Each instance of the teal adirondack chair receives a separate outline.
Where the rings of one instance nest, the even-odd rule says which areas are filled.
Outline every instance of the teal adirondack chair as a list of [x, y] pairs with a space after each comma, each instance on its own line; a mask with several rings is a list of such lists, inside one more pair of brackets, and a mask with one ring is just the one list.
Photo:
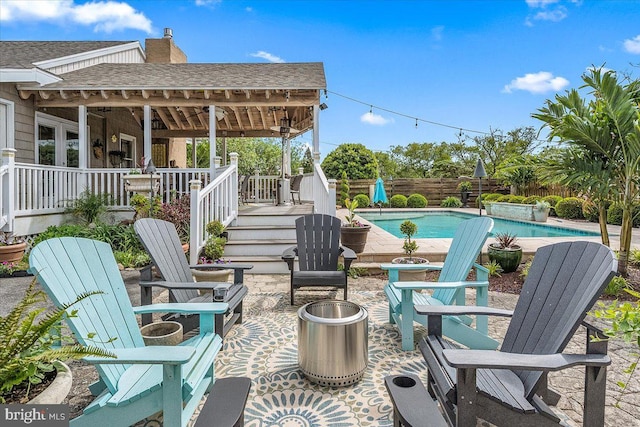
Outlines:
[[[448, 253], [442, 266], [401, 264], [382, 264], [381, 268], [389, 271], [389, 281], [384, 290], [389, 302], [389, 323], [397, 323], [401, 334], [403, 351], [415, 349], [413, 322], [415, 321], [427, 326], [426, 316], [417, 315], [414, 310], [414, 305], [465, 305], [465, 289], [471, 287], [476, 289], [476, 306], [486, 306], [488, 302], [488, 270], [475, 262], [493, 226], [493, 219], [486, 217], [477, 217], [461, 223], [457, 229]], [[476, 316], [475, 329], [470, 326], [473, 320], [470, 316], [451, 316], [442, 318], [442, 332], [449, 338], [471, 348], [482, 349], [496, 349], [499, 343], [488, 336], [488, 321], [486, 316]], [[399, 282], [399, 271], [413, 269], [441, 269], [438, 282]], [[476, 281], [465, 281], [473, 266], [476, 276]], [[419, 291], [428, 289], [434, 290], [430, 296]]]
[[[162, 410], [165, 426], [185, 426], [205, 393], [211, 389], [214, 381], [214, 359], [221, 347], [221, 338], [214, 334], [214, 314], [227, 312], [227, 303], [211, 303], [159, 304], [137, 307], [132, 306], [109, 244], [86, 239], [65, 237], [46, 240], [37, 245], [30, 253], [30, 272], [34, 274], [57, 306], [73, 300], [80, 293], [91, 291], [105, 292], [86, 299], [74, 306], [78, 311], [77, 316], [66, 320], [79, 343], [101, 346], [117, 355], [118, 359], [91, 357], [85, 358], [87, 362], [96, 364], [101, 380], [90, 389], [101, 392], [93, 402], [84, 409], [83, 414], [71, 421], [71, 426], [129, 426]], [[198, 313], [200, 317], [200, 333], [178, 346], [145, 347], [135, 315], [154, 312]], [[96, 333], [90, 340], [88, 335]]]

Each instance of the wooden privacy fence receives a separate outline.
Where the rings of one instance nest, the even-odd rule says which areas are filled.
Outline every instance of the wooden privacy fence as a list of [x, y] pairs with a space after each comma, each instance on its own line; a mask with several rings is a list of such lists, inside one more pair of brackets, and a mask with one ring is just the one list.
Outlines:
[[[393, 195], [400, 194], [406, 196], [416, 193], [423, 195], [428, 199], [428, 205], [432, 207], [440, 205], [441, 201], [450, 196], [460, 197], [460, 193], [457, 188], [458, 184], [466, 180], [453, 178], [398, 178], [391, 180], [384, 180], [384, 186], [389, 200]], [[537, 195], [541, 196], [552, 195], [558, 195], [564, 197], [574, 196], [575, 194], [565, 187], [557, 185], [543, 186], [537, 183], [533, 183], [524, 190], [524, 196]], [[361, 193], [372, 197], [373, 187], [375, 183], [374, 179], [348, 180], [350, 189], [349, 193], [351, 197]], [[482, 179], [482, 194], [491, 193], [512, 194], [510, 187], [502, 185], [495, 179]], [[478, 195], [478, 179], [470, 179], [472, 186], [472, 193], [469, 200], [473, 203]], [[338, 182], [337, 198], [340, 198], [340, 183]]]

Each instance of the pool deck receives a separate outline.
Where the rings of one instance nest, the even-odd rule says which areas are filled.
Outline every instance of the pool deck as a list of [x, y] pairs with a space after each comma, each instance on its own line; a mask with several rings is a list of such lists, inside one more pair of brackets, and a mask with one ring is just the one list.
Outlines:
[[[396, 237], [365, 219], [358, 217], [361, 222], [372, 225], [368, 236], [364, 251], [358, 255], [358, 263], [364, 264], [390, 262], [392, 258], [404, 255], [402, 249], [403, 239]], [[517, 242], [523, 249], [523, 255], [525, 259], [534, 254], [539, 247], [563, 241], [590, 241], [601, 242], [600, 236], [575, 236], [573, 237], [550, 237], [518, 238]], [[422, 239], [415, 239], [419, 246], [419, 251], [414, 255], [426, 258], [433, 262], [442, 262], [445, 257], [452, 240], [451, 238], [438, 238]], [[549, 217], [547, 222], [542, 224], [550, 226], [559, 226], [564, 228], [584, 230], [599, 233], [599, 224], [585, 221], [576, 221]], [[610, 247], [614, 250], [618, 250], [620, 245], [619, 236], [621, 226], [608, 225], [610, 241]], [[453, 209], [449, 208], [426, 208], [424, 209], [412, 209], [411, 211], [425, 211], [429, 212], [440, 211], [458, 211], [465, 214], [478, 215], [478, 209], [472, 208]], [[640, 229], [633, 229], [631, 248], [640, 249]], [[383, 209], [382, 213], [401, 212], [407, 212], [407, 209]], [[336, 215], [343, 220], [347, 213], [347, 209], [339, 209]], [[486, 254], [488, 245], [495, 240], [489, 237], [482, 251]], [[357, 212], [377, 213], [379, 209], [362, 209]], [[484, 209], [481, 214], [486, 215]]]

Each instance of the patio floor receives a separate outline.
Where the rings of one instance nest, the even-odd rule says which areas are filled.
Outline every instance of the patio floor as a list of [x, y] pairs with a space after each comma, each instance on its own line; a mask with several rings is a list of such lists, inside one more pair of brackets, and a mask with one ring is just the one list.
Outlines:
[[[245, 322], [233, 328], [226, 338], [223, 350], [217, 358], [216, 372], [221, 377], [233, 375], [248, 376], [254, 381], [246, 412], [246, 422], [250, 426], [307, 425], [391, 426], [391, 406], [382, 382], [384, 376], [391, 373], [416, 372], [426, 380], [422, 359], [418, 351], [402, 352], [399, 348], [399, 336], [395, 327], [388, 323], [383, 288], [385, 281], [380, 275], [350, 279], [350, 299], [365, 306], [370, 313], [369, 334], [369, 367], [362, 381], [350, 387], [334, 388], [317, 386], [304, 379], [297, 367], [297, 342], [295, 314], [298, 307], [308, 301], [335, 297], [335, 291], [299, 291], [296, 295], [296, 306], [292, 307], [288, 304], [288, 275], [247, 275], [245, 281], [250, 290], [245, 303]], [[621, 391], [615, 382], [629, 380], [622, 370], [634, 360], [632, 346], [612, 341], [609, 350], [614, 364], [609, 368], [605, 426], [640, 425], [640, 378], [637, 374], [629, 384], [629, 389], [617, 409], [614, 404]], [[557, 408], [564, 414], [563, 418], [570, 425], [581, 425], [583, 372], [578, 367], [550, 374], [550, 383], [563, 396]], [[96, 377], [94, 368], [73, 361], [74, 382], [72, 399], [69, 403], [78, 410], [91, 400], [87, 387]], [[0, 314], [5, 314], [13, 299], [20, 298], [21, 290], [31, 278], [15, 279], [0, 279]], [[515, 306], [517, 296], [490, 291], [489, 306], [511, 309]], [[138, 271], [124, 271], [123, 276], [134, 305], [139, 305]], [[505, 319], [491, 319], [490, 324], [491, 335], [497, 338], [502, 337], [507, 324]], [[582, 352], [584, 347], [585, 334], [582, 328], [569, 345], [568, 352]], [[166, 292], [159, 292], [154, 299], [158, 301], [166, 300]]]

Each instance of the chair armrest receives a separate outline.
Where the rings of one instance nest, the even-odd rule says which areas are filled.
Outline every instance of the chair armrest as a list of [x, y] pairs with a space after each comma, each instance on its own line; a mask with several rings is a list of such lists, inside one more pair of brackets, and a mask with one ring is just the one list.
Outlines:
[[206, 270], [211, 269], [218, 270], [222, 269], [243, 270], [249, 270], [253, 268], [252, 264], [225, 263], [224, 263], [219, 264], [198, 264], [189, 266], [190, 269], [199, 270]]
[[143, 281], [138, 284], [142, 287], [152, 287], [157, 286], [173, 290], [176, 289], [180, 290], [203, 289], [215, 289], [223, 287], [229, 288], [231, 284], [227, 282], [169, 282], [163, 281], [151, 282]]
[[286, 249], [285, 250], [282, 255], [282, 259], [286, 261], [290, 259], [291, 260], [293, 260], [297, 255], [297, 246], [293, 246]]
[[490, 315], [506, 317], [511, 317], [514, 311], [482, 306], [463, 306], [447, 305], [443, 306], [421, 305], [415, 305], [415, 310], [418, 314], [431, 316], [436, 315]]
[[179, 313], [188, 314], [192, 313], [207, 314], [225, 314], [228, 310], [228, 303], [161, 303], [149, 305], [132, 307], [135, 314], [154, 313], [160, 312], [173, 313]]
[[175, 365], [180, 365], [189, 361], [195, 353], [195, 348], [187, 346], [146, 346], [146, 347], [115, 349], [109, 349], [109, 351], [115, 354], [117, 358], [90, 356], [83, 358], [84, 361], [95, 364], [152, 364]]
[[472, 287], [476, 288], [481, 287], [486, 287], [489, 285], [488, 281], [471, 281], [449, 282], [431, 282], [420, 281], [416, 282], [393, 282], [392, 285], [398, 289], [406, 290], [407, 289], [413, 290], [430, 289], [452, 289]]
[[610, 365], [611, 361], [609, 355], [599, 354], [549, 354], [545, 355], [510, 353], [488, 350], [445, 349], [442, 354], [446, 362], [451, 366], [456, 368], [489, 369], [509, 369], [547, 371], [556, 371], [579, 365], [601, 367]]
[[344, 261], [350, 260], [348, 261], [356, 260], [357, 256], [354, 251], [350, 248], [342, 246], [340, 246], [341, 252], [342, 257], [346, 260]]

